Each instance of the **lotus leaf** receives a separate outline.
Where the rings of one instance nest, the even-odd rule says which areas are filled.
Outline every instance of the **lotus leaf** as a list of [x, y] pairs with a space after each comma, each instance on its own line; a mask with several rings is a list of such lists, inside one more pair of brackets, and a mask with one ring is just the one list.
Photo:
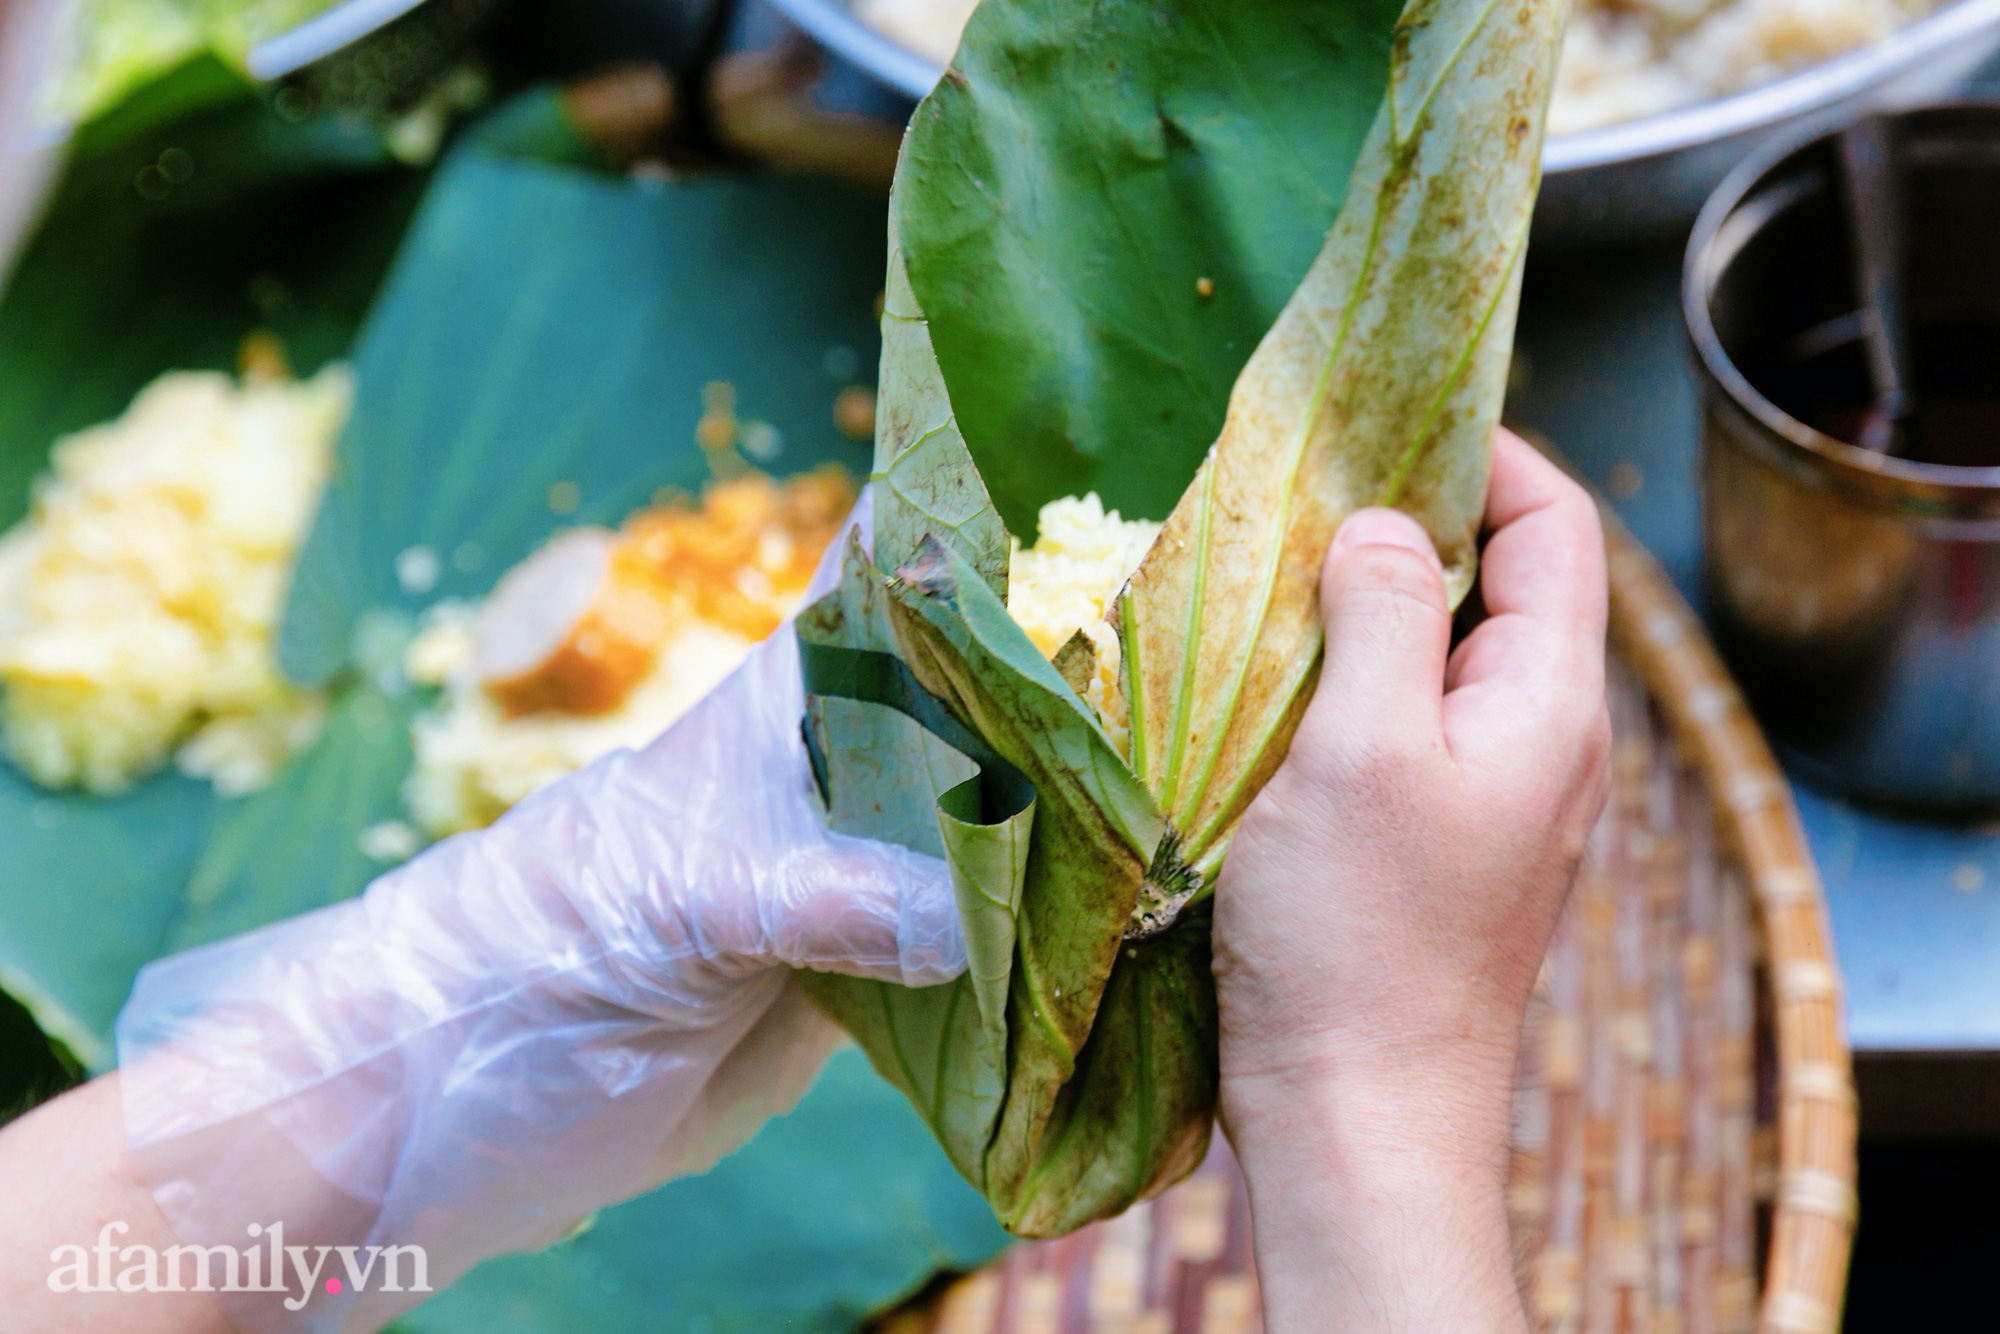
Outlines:
[[[1366, 3], [986, 0], [944, 80], [916, 111], [891, 200], [872, 550], [850, 544], [840, 587], [800, 619], [809, 744], [834, 823], [945, 855], [955, 878], [974, 967], [955, 984], [923, 991], [815, 974], [806, 985], [923, 1113], [954, 1162], [1018, 1234], [1058, 1235], [1168, 1186], [1199, 1164], [1210, 1134], [1218, 1080], [1208, 904], [1235, 822], [1283, 756], [1320, 667], [1317, 569], [1340, 519], [1363, 505], [1399, 505], [1425, 525], [1441, 550], [1454, 598], [1470, 588], [1493, 428], [1504, 384], [1564, 0], [1412, 0], [1397, 19]], [[1166, 525], [1114, 606], [1130, 754], [1007, 612], [1009, 540], [1045, 501], [1084, 488]]]

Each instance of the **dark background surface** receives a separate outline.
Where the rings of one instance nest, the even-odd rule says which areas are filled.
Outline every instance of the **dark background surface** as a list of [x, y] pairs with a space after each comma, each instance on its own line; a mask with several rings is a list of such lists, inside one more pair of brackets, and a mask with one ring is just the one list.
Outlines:
[[1996, 1322], [1992, 1285], [1996, 1254], [2000, 1254], [2000, 1142], [1985, 1140], [1936, 1142], [1864, 1141], [1860, 1158], [1861, 1220], [1850, 1278], [1845, 1328], [1853, 1334], [1899, 1331], [1993, 1328]]

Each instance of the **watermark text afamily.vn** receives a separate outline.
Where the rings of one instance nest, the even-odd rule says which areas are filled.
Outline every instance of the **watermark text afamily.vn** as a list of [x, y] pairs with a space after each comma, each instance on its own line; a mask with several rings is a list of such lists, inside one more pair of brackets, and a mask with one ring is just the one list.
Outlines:
[[366, 1291], [430, 1293], [427, 1256], [422, 1246], [286, 1246], [283, 1223], [248, 1225], [246, 1246], [181, 1244], [159, 1249], [147, 1244], [120, 1245], [117, 1239], [131, 1230], [124, 1221], [105, 1223], [92, 1247], [72, 1243], [54, 1248], [47, 1286], [57, 1293], [164, 1293], [197, 1292], [286, 1294], [284, 1307], [297, 1312], [322, 1291], [329, 1295]]

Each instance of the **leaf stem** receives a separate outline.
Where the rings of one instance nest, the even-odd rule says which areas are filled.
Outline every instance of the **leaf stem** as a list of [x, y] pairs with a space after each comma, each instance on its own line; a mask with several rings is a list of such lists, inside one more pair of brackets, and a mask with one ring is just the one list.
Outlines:
[[1171, 821], [1194, 705], [1194, 687], [1198, 664], [1209, 552], [1212, 539], [1212, 504], [1215, 482], [1215, 454], [1197, 475], [1201, 493], [1197, 509], [1199, 520], [1193, 556], [1194, 580], [1183, 639], [1183, 656], [1173, 704], [1172, 729], [1167, 748], [1167, 768], [1159, 801], [1161, 812]]
[[[1257, 766], [1254, 762], [1245, 766], [1214, 808], [1207, 821], [1186, 840], [1184, 855], [1187, 861], [1199, 868], [1199, 862], [1231, 818], [1232, 809], [1242, 800], [1257, 774]], [[1321, 664], [1324, 653], [1324, 640], [1296, 671], [1296, 677], [1281, 694], [1287, 706], [1275, 712], [1250, 752], [1254, 756], [1261, 756], [1291, 717], [1290, 703]]]
[[1120, 597], [1120, 636], [1126, 682], [1127, 723], [1129, 758], [1132, 771], [1141, 782], [1149, 786], [1149, 753], [1146, 746], [1146, 697], [1140, 659], [1141, 638], [1134, 620], [1134, 613], [1128, 587], [1127, 594]]
[[[1389, 203], [1379, 188], [1369, 235], [1342, 318], [1287, 449], [1283, 506], [1275, 521], [1279, 533], [1288, 530], [1301, 469], [1314, 426], [1324, 409], [1342, 356], [1374, 267]], [[1255, 657], [1254, 650], [1268, 615], [1284, 548], [1283, 540], [1270, 544], [1261, 577], [1257, 616], [1223, 702], [1215, 715], [1223, 724], [1216, 727], [1185, 810], [1175, 801], [1176, 794], [1163, 797], [1161, 804], [1170, 821], [1178, 827], [1191, 826], [1202, 805], [1228, 735], [1227, 721], [1234, 716]], [[1191, 641], [1186, 650], [1189, 675], [1196, 658], [1196, 645]], [[1202, 511], [1205, 527], [1209, 518], [1209, 495], [1204, 495]], [[1177, 739], [1177, 752], [1187, 730], [1183, 725]]]

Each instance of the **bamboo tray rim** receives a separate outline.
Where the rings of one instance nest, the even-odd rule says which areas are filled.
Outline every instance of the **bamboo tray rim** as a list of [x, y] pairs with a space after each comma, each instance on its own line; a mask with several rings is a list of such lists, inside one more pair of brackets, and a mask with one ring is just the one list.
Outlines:
[[1686, 761], [1698, 767], [1707, 784], [1722, 845], [1735, 854], [1750, 888], [1751, 906], [1767, 940], [1778, 1058], [1778, 1182], [1758, 1320], [1760, 1334], [1823, 1334], [1838, 1329], [1857, 1212], [1855, 1152], [1858, 1116], [1842, 1010], [1842, 990], [1822, 886], [1797, 814], [1790, 785], [1703, 627], [1659, 566], [1601, 500], [1610, 586], [1610, 639], [1667, 720]]

